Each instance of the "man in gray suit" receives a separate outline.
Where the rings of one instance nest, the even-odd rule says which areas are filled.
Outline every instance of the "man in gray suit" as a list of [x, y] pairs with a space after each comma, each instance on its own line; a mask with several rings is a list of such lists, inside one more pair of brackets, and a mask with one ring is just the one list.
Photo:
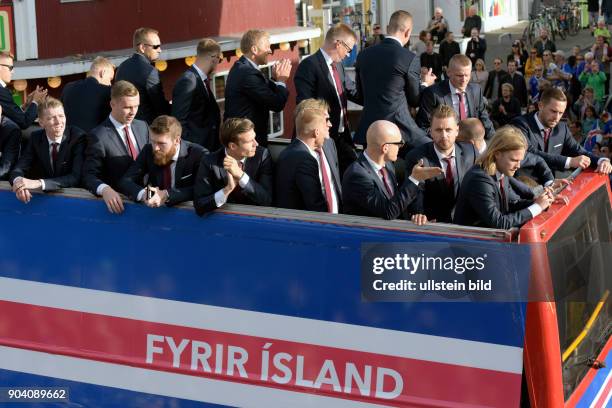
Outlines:
[[222, 58], [220, 46], [216, 41], [207, 38], [200, 41], [197, 46], [197, 55], [195, 61], [176, 82], [173, 92], [172, 107], [172, 115], [180, 121], [183, 129], [183, 139], [200, 145], [211, 151], [216, 151], [220, 146], [219, 138], [220, 116], [220, 111], [213, 92], [214, 84], [211, 77]]
[[87, 139], [86, 158], [83, 170], [83, 184], [91, 193], [102, 197], [111, 213], [121, 213], [124, 209], [122, 199], [116, 190], [121, 179], [144, 146], [148, 143], [149, 131], [146, 122], [135, 119], [139, 106], [139, 93], [135, 86], [126, 81], [118, 81], [111, 87], [111, 112], [108, 118], [90, 132]]

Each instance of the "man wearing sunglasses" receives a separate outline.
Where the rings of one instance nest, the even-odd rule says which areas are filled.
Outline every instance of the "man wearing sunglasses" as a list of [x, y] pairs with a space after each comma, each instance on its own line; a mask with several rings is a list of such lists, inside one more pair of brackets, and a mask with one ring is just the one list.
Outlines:
[[220, 111], [213, 92], [214, 86], [213, 74], [222, 57], [222, 53], [219, 44], [212, 39], [206, 38], [198, 42], [196, 60], [176, 82], [173, 92], [172, 115], [180, 121], [183, 128], [183, 139], [200, 145], [212, 152], [217, 150], [221, 147], [219, 139], [220, 117]]
[[27, 106], [24, 112], [14, 101], [11, 93], [7, 86], [12, 81], [13, 63], [13, 56], [6, 52], [0, 52], [0, 105], [2, 106], [3, 114], [17, 124], [21, 129], [25, 129], [31, 125], [38, 116], [38, 104], [42, 103], [46, 97], [47, 91], [39, 86], [27, 96], [26, 101]]
[[[367, 148], [345, 173], [342, 185], [344, 209], [346, 214], [361, 215], [382, 218], [389, 220], [399, 218], [410, 204], [417, 196], [419, 182], [445, 173], [440, 167], [423, 167], [423, 163], [419, 162], [410, 169], [410, 174], [401, 186], [397, 185], [393, 164], [397, 159], [398, 152], [404, 143], [398, 126], [386, 120], [379, 120], [371, 124], [367, 132]], [[413, 220], [417, 225], [425, 222], [422, 216]]]
[[158, 59], [161, 52], [161, 42], [157, 31], [151, 28], [142, 27], [137, 29], [134, 33], [133, 38], [134, 54], [129, 58], [119, 65], [116, 74], [116, 81], [124, 80], [133, 84], [138, 90], [140, 97], [140, 105], [135, 119], [143, 120], [150, 124], [157, 116], [170, 114], [170, 106], [164, 94], [159, 72], [152, 64]]
[[330, 129], [330, 137], [335, 141], [338, 152], [338, 156], [340, 163], [340, 175], [357, 157], [354, 149], [348, 117], [347, 102], [349, 100], [356, 102], [355, 96], [356, 92], [353, 81], [346, 75], [341, 62], [347, 57], [357, 41], [357, 37], [350, 27], [341, 23], [334, 26], [327, 32], [323, 46], [314, 54], [304, 59], [299, 65], [294, 78], [297, 93], [296, 104], [309, 98], [322, 99], [326, 101], [330, 107], [330, 118], [332, 125]]

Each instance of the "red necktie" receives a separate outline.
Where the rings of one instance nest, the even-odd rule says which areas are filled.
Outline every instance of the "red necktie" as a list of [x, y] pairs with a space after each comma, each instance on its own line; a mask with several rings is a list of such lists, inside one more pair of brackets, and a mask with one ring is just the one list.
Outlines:
[[452, 162], [454, 158], [455, 157], [447, 157], [442, 159], [446, 162], [446, 167], [445, 180], [448, 187], [454, 192], [454, 180], [452, 170]]
[[392, 197], [394, 193], [393, 191], [393, 187], [391, 185], [389, 181], [388, 171], [386, 167], [382, 167], [380, 171], [379, 171], [383, 179], [383, 183], [390, 197]]
[[136, 149], [132, 143], [129, 132], [128, 126], [127, 124], [124, 128], [125, 133], [126, 143], [128, 150], [129, 153], [133, 160], [136, 160], [138, 154]]
[[503, 174], [499, 180], [499, 184], [501, 196], [502, 204], [502, 211], [504, 211], [505, 212], [507, 207], [506, 196], [504, 187], [503, 182], [504, 177]]
[[52, 147], [51, 154], [52, 163], [52, 167], [54, 170], [55, 171], [56, 162], [58, 153], [58, 146], [59, 144], [54, 142], [51, 146]]
[[319, 159], [319, 163], [321, 170], [323, 180], [326, 199], [328, 208], [328, 212], [333, 212], [333, 206], [331, 186], [330, 180], [327, 171], [324, 161], [323, 153], [321, 148], [314, 149], [318, 155]]
[[466, 119], [466, 109], [463, 97], [463, 95], [461, 92], [457, 92], [457, 95], [459, 99], [459, 116], [460, 120], [462, 120]]
[[330, 65], [332, 69], [336, 89], [340, 98], [341, 103], [341, 107], [343, 115], [343, 120], [345, 128], [348, 128], [347, 105], [347, 101], [345, 97], [343, 88], [338, 71], [336, 65], [332, 62]]
[[172, 177], [171, 166], [173, 162], [170, 162], [170, 163], [163, 167], [163, 173], [162, 190], [167, 190], [171, 189], [172, 183]]
[[553, 130], [549, 128], [548, 128], [543, 131], [544, 148], [544, 152], [547, 152], [548, 150], [548, 143], [551, 131]]
[[205, 86], [208, 93], [208, 96], [211, 98], [213, 98], [213, 94], [210, 85], [210, 81], [208, 77], [204, 80], [204, 82]]

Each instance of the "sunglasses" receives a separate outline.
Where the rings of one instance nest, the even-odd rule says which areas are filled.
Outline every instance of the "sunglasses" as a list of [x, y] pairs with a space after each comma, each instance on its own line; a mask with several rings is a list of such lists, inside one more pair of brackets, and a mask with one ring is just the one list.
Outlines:
[[350, 53], [352, 50], [352, 48], [347, 45], [343, 40], [336, 40], [346, 49], [347, 53]]
[[4, 66], [4, 67], [8, 68], [8, 70], [12, 72], [14, 68], [14, 65], [2, 64], [0, 64], [0, 66]]
[[144, 46], [148, 46], [156, 50], [160, 49], [161, 48], [161, 44], [157, 44], [153, 45], [154, 44], [149, 44], [143, 43]]

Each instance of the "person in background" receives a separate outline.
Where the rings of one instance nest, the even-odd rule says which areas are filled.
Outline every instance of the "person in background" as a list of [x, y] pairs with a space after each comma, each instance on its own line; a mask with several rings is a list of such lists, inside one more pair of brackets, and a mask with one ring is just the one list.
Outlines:
[[502, 62], [501, 58], [495, 58], [493, 62], [494, 66], [494, 69], [490, 71], [487, 82], [483, 91], [484, 95], [488, 100], [492, 102], [498, 99], [501, 95], [501, 85], [506, 82], [508, 82], [508, 74], [503, 68]]
[[439, 82], [441, 80], [442, 72], [442, 60], [439, 54], [434, 52], [434, 45], [433, 41], [428, 41], [426, 44], [426, 52], [420, 55], [421, 68], [425, 68], [430, 69], [432, 73], [436, 76], [436, 82]]
[[593, 32], [593, 36], [596, 37], [600, 36], [603, 37], [605, 42], [609, 43], [609, 42], [611, 38], [611, 34], [607, 27], [605, 22], [603, 18], [600, 18], [597, 22], [597, 26], [594, 30]]
[[85, 131], [88, 132], [98, 125], [107, 118], [110, 112], [110, 94], [111, 84], [114, 74], [115, 67], [109, 60], [103, 57], [96, 57], [92, 63], [86, 78], [68, 83], [63, 87], [61, 98], [65, 112], [67, 125], [71, 125], [76, 126]]
[[434, 42], [441, 43], [445, 38], [448, 28], [448, 23], [443, 16], [443, 9], [437, 6], [434, 10], [434, 14], [431, 19], [427, 27], [427, 29], [430, 33]]
[[524, 75], [525, 73], [525, 65], [527, 61], [528, 57], [527, 53], [523, 48], [522, 44], [520, 40], [515, 40], [512, 45], [512, 52], [507, 57], [507, 62], [511, 61], [515, 61], [517, 71]]
[[536, 48], [538, 56], [542, 57], [545, 51], [549, 51], [552, 53], [557, 50], [556, 45], [553, 41], [549, 39], [549, 33], [547, 29], [542, 29], [540, 33], [540, 38], [533, 44], [534, 48]]
[[537, 55], [537, 51], [535, 48], [531, 48], [528, 58], [525, 63], [525, 77], [528, 81], [534, 75], [535, 67], [539, 65], [542, 66], [543, 63], [541, 58]]
[[595, 100], [602, 103], [606, 101], [603, 100], [605, 94], [606, 74], [600, 70], [600, 66], [598, 62], [594, 60], [591, 64], [589, 72], [586, 70], [580, 75], [579, 80], [587, 87], [591, 87], [594, 92], [594, 96]]
[[480, 38], [480, 30], [474, 27], [471, 31], [470, 39], [467, 44], [466, 49], [465, 55], [469, 57], [471, 61], [473, 66], [478, 59], [485, 60], [485, 55], [487, 47], [486, 41], [484, 38]]
[[467, 118], [459, 122], [459, 128], [456, 140], [458, 142], [465, 142], [473, 144], [479, 155], [485, 152], [487, 145], [485, 138], [485, 129], [480, 120], [476, 118]]
[[365, 45], [365, 48], [378, 44], [384, 40], [385, 36], [386, 35], [382, 34], [382, 30], [380, 24], [374, 24], [373, 28], [373, 32], [372, 36], [368, 39]]
[[459, 43], [455, 41], [453, 32], [449, 31], [446, 34], [444, 41], [441, 42], [439, 48], [439, 53], [442, 59], [442, 68], [445, 73], [450, 60], [455, 54], [460, 54], [460, 48]]
[[422, 30], [419, 34], [419, 36], [418, 41], [416, 41], [412, 48], [413, 48], [414, 53], [418, 56], [425, 52], [427, 47], [426, 44], [429, 41], [431, 41], [431, 34], [426, 30]]
[[464, 24], [462, 28], [462, 33], [464, 37], [470, 36], [474, 27], [480, 32], [482, 28], [482, 22], [481, 18], [477, 13], [477, 7], [473, 4], [467, 11], [468, 16], [465, 19]]
[[486, 69], [485, 62], [481, 59], [476, 60], [476, 69], [471, 72], [471, 83], [474, 83], [480, 86], [480, 88], [484, 90], [488, 79], [489, 73]]
[[508, 74], [506, 78], [506, 82], [512, 85], [514, 89], [514, 95], [518, 100], [520, 104], [521, 108], [526, 108], [528, 101], [528, 93], [525, 79], [521, 73], [516, 70], [516, 65], [514, 60], [510, 60], [507, 64]]
[[580, 96], [573, 106], [572, 109], [575, 115], [581, 120], [583, 120], [585, 113], [585, 108], [588, 106], [592, 106], [595, 110], [597, 115], [599, 115], [601, 111], [601, 103], [595, 99], [594, 94], [593, 88], [587, 85], [583, 90]]
[[501, 85], [502, 93], [501, 97], [494, 101], [491, 108], [491, 119], [497, 122], [497, 126], [503, 126], [507, 124], [515, 117], [519, 116], [521, 113], [521, 108], [520, 103], [517, 98], [513, 95], [514, 91], [514, 87], [509, 83], [504, 83]]

